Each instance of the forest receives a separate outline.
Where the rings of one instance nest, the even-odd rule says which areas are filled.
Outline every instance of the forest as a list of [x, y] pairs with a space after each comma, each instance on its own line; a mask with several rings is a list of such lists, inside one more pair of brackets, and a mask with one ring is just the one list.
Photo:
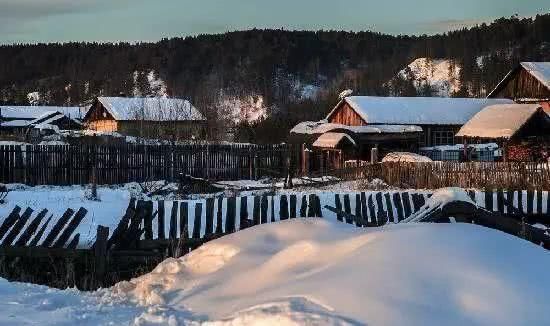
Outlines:
[[[32, 104], [57, 105], [85, 105], [97, 96], [117, 96], [121, 94], [137, 96], [165, 95], [190, 99], [208, 118], [210, 138], [251, 142], [265, 142], [284, 141], [290, 128], [299, 121], [321, 119], [336, 102], [338, 93], [345, 89], [352, 89], [354, 94], [371, 95], [432, 96], [433, 90], [415, 88], [411, 80], [396, 77], [397, 73], [417, 58], [443, 58], [460, 67], [460, 89], [451, 96], [484, 97], [518, 61], [550, 61], [550, 13], [530, 18], [511, 17], [498, 19], [491, 23], [437, 35], [396, 36], [370, 32], [260, 30], [256, 29], [222, 34], [166, 39], [153, 43], [103, 43], [17, 44], [0, 46], [0, 104], [28, 105], [30, 100]], [[226, 99], [261, 98], [261, 105], [266, 108], [266, 114], [257, 119], [226, 120], [227, 103], [220, 105]], [[39, 94], [31, 100], [29, 93]], [[234, 126], [227, 134], [228, 125]]]

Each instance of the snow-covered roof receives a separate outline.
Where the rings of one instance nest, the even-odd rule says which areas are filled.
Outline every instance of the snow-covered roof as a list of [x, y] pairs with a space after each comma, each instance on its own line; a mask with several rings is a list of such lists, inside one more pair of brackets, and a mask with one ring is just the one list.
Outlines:
[[[460, 129], [456, 136], [461, 137], [500, 138], [510, 138], [539, 110], [543, 112], [542, 106], [536, 104], [503, 104], [488, 106], [478, 113]], [[546, 115], [542, 115], [546, 118], [549, 119]]]
[[550, 62], [520, 62], [521, 66], [544, 85], [550, 89]]
[[370, 134], [393, 133], [407, 133], [422, 132], [422, 128], [415, 125], [383, 125], [361, 126], [351, 126], [332, 123], [328, 123], [327, 120], [315, 121], [317, 122], [309, 121], [301, 122], [291, 129], [290, 133], [301, 134], [320, 134], [339, 129], [342, 130], [347, 130], [359, 134]]
[[8, 121], [0, 122], [0, 127], [25, 127], [29, 125], [31, 121], [27, 120], [10, 120], [12, 121]]
[[14, 119], [36, 119], [46, 114], [50, 114], [54, 112], [58, 112], [63, 114], [67, 116], [72, 119], [82, 119], [85, 115], [89, 107], [73, 107], [51, 106], [0, 106], [1, 115], [3, 118]]
[[[341, 100], [346, 102], [360, 115], [363, 120], [369, 124], [391, 124], [414, 125], [461, 125], [465, 123], [474, 115], [488, 105], [499, 104], [513, 103], [513, 101], [506, 99], [491, 99], [457, 98], [421, 97], [386, 97], [364, 96], [351, 96]], [[327, 119], [339, 108], [342, 102], [340, 102], [327, 117]]]
[[205, 120], [204, 116], [188, 101], [183, 99], [161, 98], [137, 98], [115, 97], [99, 97], [98, 100], [113, 117], [116, 120], [136, 120], [159, 121], [176, 121], [199, 120]]
[[342, 133], [327, 132], [327, 133], [322, 134], [312, 145], [313, 147], [328, 148], [336, 148], [340, 143], [342, 141], [347, 139], [352, 145], [356, 146], [355, 142], [348, 134]]
[[[443, 145], [428, 147], [422, 147], [419, 149], [421, 152], [428, 151], [461, 151], [465, 148], [463, 144], [457, 144], [453, 145]], [[499, 145], [495, 143], [485, 143], [481, 144], [468, 144], [467, 147], [475, 151], [493, 151], [499, 148]]]

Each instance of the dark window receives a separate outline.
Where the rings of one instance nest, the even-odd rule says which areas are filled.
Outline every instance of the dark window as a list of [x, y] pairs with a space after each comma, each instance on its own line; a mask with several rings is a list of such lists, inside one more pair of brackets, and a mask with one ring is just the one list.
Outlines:
[[449, 130], [442, 130], [440, 131], [434, 131], [433, 134], [433, 144], [434, 146], [445, 145], [454, 145], [454, 132]]

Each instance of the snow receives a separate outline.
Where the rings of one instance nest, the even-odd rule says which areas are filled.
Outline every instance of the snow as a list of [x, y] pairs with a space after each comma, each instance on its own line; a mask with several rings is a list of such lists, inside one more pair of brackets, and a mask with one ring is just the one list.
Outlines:
[[525, 69], [545, 86], [550, 89], [550, 62], [521, 62], [521, 66]]
[[455, 65], [448, 59], [417, 58], [406, 67], [398, 73], [398, 76], [404, 79], [412, 81], [417, 91], [421, 91], [423, 87], [428, 86], [435, 91], [435, 96], [442, 97], [448, 97], [459, 90], [461, 86], [460, 79], [461, 66]]
[[544, 282], [534, 282], [550, 265], [550, 257], [544, 249], [513, 236], [471, 224], [400, 224], [377, 228], [359, 228], [315, 218], [292, 220], [250, 228], [210, 242], [191, 254], [177, 259], [167, 259], [149, 274], [93, 293], [81, 293], [75, 290], [51, 290], [43, 287], [0, 281], [0, 294], [4, 300], [0, 307], [0, 324], [18, 325], [27, 322], [38, 322], [42, 325], [103, 325], [107, 324], [152, 325], [272, 325], [354, 325], [361, 324], [384, 325], [542, 325], [550, 323], [550, 311], [546, 308], [550, 298], [550, 286]]
[[435, 209], [441, 208], [445, 207], [448, 203], [456, 201], [460, 201], [469, 203], [477, 206], [477, 204], [472, 200], [464, 189], [456, 187], [450, 187], [446, 188], [442, 188], [435, 191], [432, 195], [426, 202], [418, 211], [401, 222], [402, 223], [421, 222], [424, 217]]
[[74, 107], [52, 106], [0, 106], [1, 116], [5, 118], [18, 119], [36, 119], [46, 115], [52, 114], [58, 112], [63, 114], [73, 119], [82, 119], [85, 115], [89, 107]]
[[351, 126], [333, 123], [328, 123], [327, 120], [321, 120], [316, 122], [310, 121], [301, 122], [291, 129], [290, 133], [301, 134], [320, 134], [339, 129], [350, 131], [355, 133], [366, 134], [393, 133], [397, 133], [422, 132], [422, 128], [414, 125], [380, 125], [358, 126]]
[[[386, 97], [364, 96], [351, 96], [344, 99], [361, 117], [365, 121], [370, 124], [404, 124], [423, 125], [427, 124], [444, 125], [463, 125], [471, 118], [485, 107], [494, 104], [511, 104], [515, 102], [505, 99], [450, 98], [424, 97]], [[330, 117], [334, 110], [326, 118]], [[338, 104], [335, 109], [339, 107]]]
[[394, 152], [387, 154], [382, 160], [382, 162], [417, 162], [417, 163], [421, 162], [425, 163], [428, 162], [433, 162], [429, 157], [423, 156], [418, 154], [406, 152]]
[[538, 111], [543, 111], [539, 104], [501, 104], [499, 105], [492, 105], [485, 108], [479, 112], [462, 127], [456, 136], [461, 137], [471, 137], [490, 138], [494, 139], [501, 138], [509, 139]]
[[181, 99], [161, 98], [137, 98], [115, 97], [98, 97], [98, 100], [116, 120], [142, 120], [159, 121], [170, 121], [175, 120], [179, 121], [196, 120], [205, 120], [203, 116], [189, 101]]
[[328, 148], [337, 148], [341, 141], [348, 140], [354, 147], [356, 144], [352, 137], [344, 133], [327, 132], [321, 135], [312, 145], [313, 147]]
[[219, 97], [217, 106], [221, 114], [228, 115], [233, 122], [237, 124], [241, 122], [245, 122], [252, 123], [265, 118], [269, 109], [264, 102], [264, 97], [260, 95], [256, 95], [240, 96], [242, 97], [228, 95], [221, 93]]

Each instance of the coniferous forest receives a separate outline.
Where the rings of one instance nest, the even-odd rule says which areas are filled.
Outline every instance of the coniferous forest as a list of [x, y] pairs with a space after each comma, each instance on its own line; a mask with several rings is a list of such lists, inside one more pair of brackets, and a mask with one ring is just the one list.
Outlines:
[[[96, 96], [140, 95], [144, 96], [156, 93], [151, 79], [164, 82], [163, 92], [170, 96], [188, 98], [208, 117], [213, 130], [221, 130], [226, 126], [219, 108], [220, 98], [230, 96], [234, 98], [261, 97], [263, 106], [269, 108], [266, 117], [252, 121], [244, 120], [238, 123], [232, 136], [239, 141], [270, 142], [285, 139], [289, 129], [298, 121], [322, 118], [337, 100], [337, 94], [344, 89], [352, 89], [355, 94], [374, 95], [431, 96], [432, 90], [415, 88], [410, 80], [395, 78], [396, 74], [414, 60], [421, 57], [446, 59], [460, 68], [460, 89], [450, 96], [484, 97], [518, 61], [550, 61], [550, 13], [530, 18], [501, 18], [492, 23], [432, 36], [394, 36], [371, 32], [252, 30], [182, 38], [164, 39], [155, 43], [80, 43], [16, 45], [0, 45], [0, 104], [29, 105], [29, 93], [37, 92], [41, 94], [34, 104], [55, 105], [81, 105], [89, 103]], [[388, 85], [388, 81], [393, 80], [393, 90]]]

